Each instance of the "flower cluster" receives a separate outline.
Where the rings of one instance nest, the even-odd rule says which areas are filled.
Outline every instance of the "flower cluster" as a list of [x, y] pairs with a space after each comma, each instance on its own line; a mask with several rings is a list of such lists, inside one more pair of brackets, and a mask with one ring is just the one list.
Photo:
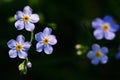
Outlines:
[[[100, 40], [104, 38], [107, 40], [113, 40], [115, 37], [115, 32], [117, 32], [119, 28], [119, 25], [115, 23], [112, 17], [107, 15], [107, 16], [104, 17], [103, 20], [99, 18], [97, 18], [93, 21], [92, 22], [92, 27], [96, 30], [94, 30], [93, 34], [97, 40]], [[91, 59], [91, 63], [94, 65], [98, 65], [100, 63], [104, 64], [108, 62], [108, 57], [107, 56], [108, 52], [109, 52], [107, 47], [105, 47], [99, 48], [101, 47], [97, 44], [93, 44], [92, 46], [92, 50], [89, 51], [87, 55], [88, 58]], [[119, 50], [115, 57], [118, 59], [120, 59], [120, 46], [119, 49], [117, 50]]]
[[[39, 17], [38, 14], [32, 14], [32, 10], [29, 6], [25, 6], [23, 10], [24, 11], [17, 11], [15, 15], [16, 16], [14, 16], [17, 21], [15, 22], [15, 26], [17, 30], [23, 30], [25, 28], [26, 30], [31, 32], [31, 39], [30, 41], [26, 41], [25, 43], [25, 37], [21, 34], [17, 36], [16, 40], [12, 39], [7, 42], [7, 44], [10, 49], [8, 53], [9, 53], [9, 57], [12, 58], [16, 58], [18, 56], [19, 58], [24, 60], [18, 67], [18, 68], [22, 73], [26, 74], [27, 70], [27, 68], [31, 68], [32, 67], [32, 63], [28, 60], [28, 51], [32, 45], [32, 42], [34, 37], [33, 32], [35, 28], [35, 24], [33, 23], [37, 23], [39, 21]], [[56, 39], [55, 35], [50, 34], [52, 33], [52, 29], [47, 27], [43, 30], [43, 32], [36, 33], [35, 36], [35, 40], [39, 42], [36, 45], [36, 50], [37, 52], [41, 52], [43, 49], [46, 54], [51, 54], [53, 51], [52, 45], [55, 45], [57, 43], [57, 39]]]

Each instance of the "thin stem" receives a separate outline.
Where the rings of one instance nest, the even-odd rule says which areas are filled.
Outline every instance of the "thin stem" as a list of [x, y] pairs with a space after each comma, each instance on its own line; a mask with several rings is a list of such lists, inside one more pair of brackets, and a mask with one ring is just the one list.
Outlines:
[[31, 35], [30, 43], [31, 41], [32, 43], [34, 36], [34, 34], [32, 30]]

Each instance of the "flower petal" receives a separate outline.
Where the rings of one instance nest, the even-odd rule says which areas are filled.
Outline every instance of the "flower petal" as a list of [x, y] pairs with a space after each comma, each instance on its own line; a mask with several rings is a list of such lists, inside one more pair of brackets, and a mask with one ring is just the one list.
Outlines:
[[28, 31], [33, 31], [35, 29], [35, 25], [33, 23], [27, 22], [29, 23], [25, 23], [25, 29]]
[[91, 61], [91, 62], [93, 65], [97, 65], [99, 63], [99, 59], [96, 58]]
[[39, 16], [36, 14], [32, 14], [30, 17], [30, 22], [33, 23], [37, 23], [39, 20]]
[[19, 20], [15, 22], [15, 26], [17, 30], [21, 30], [24, 29], [24, 22], [21, 20]]
[[23, 15], [24, 15], [22, 11], [17, 11], [14, 17], [15, 17], [16, 20], [22, 19]]
[[23, 10], [24, 13], [29, 15], [32, 14], [32, 10], [29, 6], [25, 6]]
[[43, 32], [44, 35], [50, 35], [52, 31], [52, 29], [47, 27], [46, 27]]
[[115, 56], [116, 59], [120, 59], [120, 52], [118, 52]]
[[110, 16], [108, 15], [106, 16], [102, 19], [106, 22], [112, 23], [113, 22], [113, 18]]
[[92, 23], [92, 27], [96, 29], [100, 29], [101, 27], [104, 23], [102, 19], [98, 18], [96, 18]]
[[9, 57], [12, 58], [16, 58], [17, 56], [17, 51], [15, 50], [10, 50], [9, 53]]
[[23, 45], [23, 50], [27, 51], [30, 47], [31, 45], [31, 43], [29, 42], [25, 42]]
[[44, 47], [44, 52], [47, 54], [51, 54], [53, 51], [53, 49], [51, 45], [48, 45]]
[[108, 52], [108, 48], [107, 47], [103, 47], [102, 46], [101, 51], [103, 54], [107, 54]]
[[108, 59], [108, 58], [105, 54], [103, 57], [102, 56], [100, 60], [101, 62], [103, 64], [107, 63]]
[[95, 38], [99, 40], [103, 38], [103, 31], [98, 29], [96, 30], [95, 30], [93, 34], [94, 34]]
[[105, 38], [108, 40], [113, 40], [115, 38], [115, 34], [112, 32], [109, 31], [105, 32]]
[[115, 32], [119, 30], [119, 26], [120, 25], [116, 24], [112, 23], [114, 24], [110, 24], [110, 28], [111, 26], [110, 31]]
[[42, 40], [44, 37], [42, 32], [38, 32], [40, 33], [35, 34], [35, 39], [38, 41], [42, 41]]
[[24, 59], [27, 57], [27, 53], [24, 51], [19, 51], [18, 54], [19, 58]]
[[24, 36], [22, 35], [18, 35], [16, 39], [17, 42], [23, 44], [25, 40]]
[[56, 37], [53, 35], [49, 35], [48, 38], [50, 40], [49, 44], [54, 45], [57, 43]]
[[42, 51], [44, 47], [42, 42], [38, 42], [36, 45], [36, 50], [37, 52], [41, 52]]
[[7, 47], [14, 49], [17, 43], [15, 40], [11, 39], [12, 40], [8, 41], [7, 45], [9, 46]]
[[95, 52], [100, 50], [100, 46], [97, 44], [93, 44], [92, 46], [92, 50]]
[[95, 57], [94, 54], [94, 52], [93, 51], [89, 51], [87, 55], [87, 57], [91, 59]]

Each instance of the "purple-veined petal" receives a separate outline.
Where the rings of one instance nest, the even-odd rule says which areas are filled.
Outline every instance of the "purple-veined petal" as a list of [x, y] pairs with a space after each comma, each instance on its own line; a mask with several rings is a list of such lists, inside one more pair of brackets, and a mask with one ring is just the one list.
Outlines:
[[32, 10], [29, 6], [25, 6], [23, 10], [24, 13], [29, 15], [32, 14]]
[[56, 37], [54, 35], [50, 35], [48, 36], [49, 42], [49, 44], [54, 45], [57, 43]]
[[109, 58], [105, 55], [103, 56], [102, 56], [100, 60], [102, 64], [103, 64], [107, 63], [108, 59]]
[[97, 44], [93, 44], [92, 46], [92, 50], [95, 52], [100, 50], [100, 46]]
[[17, 42], [23, 44], [25, 40], [25, 37], [22, 35], [18, 35], [16, 39]]
[[112, 32], [108, 31], [103, 34], [105, 34], [105, 38], [108, 40], [113, 40], [115, 38], [115, 34]]
[[29, 23], [25, 23], [25, 29], [28, 31], [33, 31], [35, 29], [35, 25], [33, 23], [27, 22]]
[[24, 15], [22, 11], [17, 11], [14, 17], [15, 17], [16, 20], [22, 19], [23, 15]]
[[89, 51], [87, 55], [87, 57], [91, 59], [95, 57], [94, 54], [96, 54], [92, 51]]
[[99, 40], [103, 38], [103, 34], [104, 35], [102, 30], [98, 29], [94, 31], [94, 34], [95, 38]]
[[113, 18], [110, 16], [108, 15], [106, 16], [102, 19], [106, 22], [112, 23], [113, 22]]
[[43, 32], [44, 35], [50, 35], [52, 31], [52, 29], [47, 27], [46, 27]]
[[23, 51], [18, 51], [18, 56], [20, 59], [24, 59], [27, 58], [27, 52]]
[[17, 42], [15, 40], [11, 39], [11, 40], [7, 42], [8, 47], [14, 49], [15, 49]]
[[107, 47], [103, 47], [102, 46], [101, 51], [103, 54], [107, 54], [108, 52], [108, 48]]
[[39, 20], [39, 16], [36, 14], [31, 14], [30, 18], [30, 22], [33, 23], [37, 23]]
[[17, 30], [21, 30], [24, 29], [24, 22], [21, 20], [19, 20], [15, 22], [15, 26]]
[[41, 52], [43, 50], [44, 46], [42, 42], [38, 42], [36, 45], [36, 50], [37, 52]]
[[101, 27], [104, 23], [102, 19], [98, 18], [96, 18], [92, 23], [92, 27], [96, 29], [100, 29]]
[[46, 45], [44, 48], [44, 52], [47, 54], [51, 54], [53, 51], [53, 49], [51, 45]]
[[9, 57], [12, 58], [16, 58], [17, 56], [17, 51], [12, 49], [10, 50], [9, 51]]
[[38, 41], [42, 41], [42, 40], [44, 37], [42, 32], [38, 32], [40, 33], [35, 34], [35, 39]]
[[99, 59], [95, 58], [94, 59], [93, 58], [91, 62], [93, 65], [97, 65], [99, 63]]
[[25, 51], [29, 49], [31, 45], [31, 43], [29, 42], [25, 42], [23, 45], [23, 50], [25, 50]]

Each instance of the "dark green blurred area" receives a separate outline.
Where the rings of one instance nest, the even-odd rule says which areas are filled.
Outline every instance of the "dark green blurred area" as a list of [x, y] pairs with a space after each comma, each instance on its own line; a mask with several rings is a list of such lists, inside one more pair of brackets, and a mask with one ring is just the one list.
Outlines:
[[[120, 78], [120, 60], [115, 60], [115, 58], [114, 57], [117, 51], [117, 47], [120, 43], [120, 32], [119, 30], [116, 34], [116, 38], [112, 41], [103, 40], [99, 41], [95, 40], [94, 36], [92, 35], [93, 31], [91, 27], [91, 21], [97, 17], [103, 18], [106, 15], [110, 15], [114, 18], [117, 23], [120, 23], [120, 1], [118, 0], [65, 0], [0, 0], [0, 27], [1, 25], [0, 32], [1, 32], [0, 37], [0, 51], [0, 75], [1, 79], [0, 80], [119, 80]], [[24, 6], [28, 5], [33, 9], [33, 13], [38, 13], [41, 19], [38, 23], [35, 24], [36, 26], [34, 33], [37, 33], [41, 31], [47, 26], [53, 28], [53, 34], [55, 34], [57, 38], [58, 42], [54, 47], [54, 51], [52, 55], [47, 55], [43, 52], [38, 54], [35, 50], [36, 41], [33, 41], [33, 46], [30, 48], [29, 53], [29, 59], [32, 63], [32, 68], [27, 70], [28, 71], [27, 75], [20, 75], [20, 74], [18, 70], [18, 65], [23, 61], [18, 58], [13, 59], [9, 58], [8, 52], [9, 50], [6, 43], [11, 39], [14, 39], [18, 36], [16, 35], [23, 34], [28, 42], [30, 39], [30, 32], [24, 30], [20, 31], [17, 30], [14, 26], [15, 21], [11, 21], [10, 17], [13, 17], [18, 10], [23, 10]], [[93, 66], [90, 62], [90, 61], [86, 56], [87, 52], [80, 56], [76, 55], [76, 51], [74, 47], [77, 43], [79, 43], [85, 46], [89, 47], [90, 50], [93, 43], [97, 43], [103, 46], [107, 46], [109, 49], [109, 60], [107, 64], [103, 65], [101, 64], [97, 66]]]

